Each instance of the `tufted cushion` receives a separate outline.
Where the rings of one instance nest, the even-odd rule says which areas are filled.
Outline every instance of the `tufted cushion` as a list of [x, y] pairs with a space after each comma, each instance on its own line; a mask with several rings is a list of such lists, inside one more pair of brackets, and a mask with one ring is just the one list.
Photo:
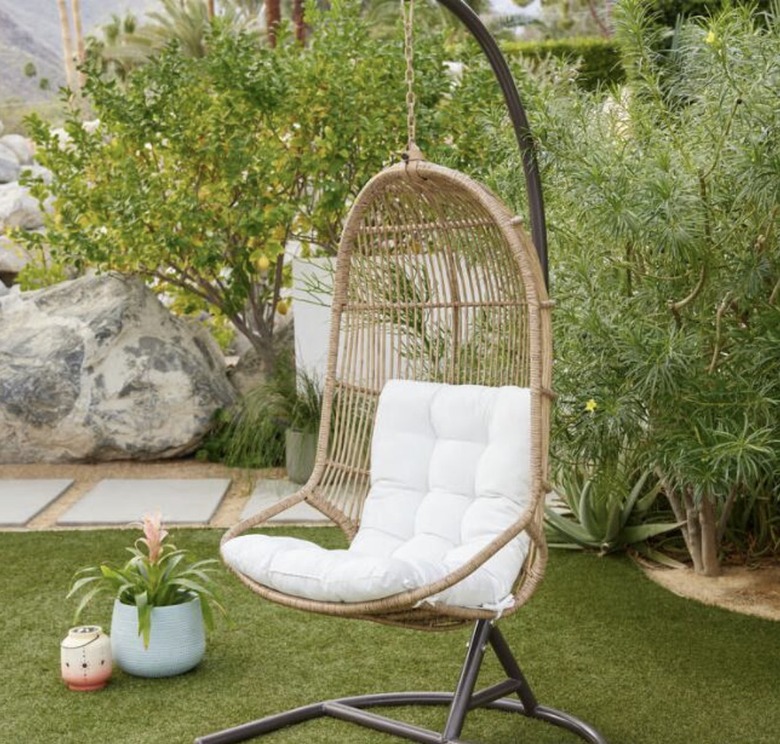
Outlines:
[[[434, 582], [459, 568], [525, 512], [530, 490], [530, 391], [515, 387], [496, 388], [394, 380], [387, 383], [380, 396], [372, 442], [371, 484], [358, 533], [347, 550], [326, 550], [310, 542], [293, 538], [252, 535], [239, 536], [225, 544], [222, 552], [227, 563], [261, 584], [288, 594], [320, 601], [357, 602], [383, 598]], [[522, 533], [465, 579], [427, 601], [467, 607], [499, 608], [511, 600], [511, 589], [528, 551], [528, 537]]]

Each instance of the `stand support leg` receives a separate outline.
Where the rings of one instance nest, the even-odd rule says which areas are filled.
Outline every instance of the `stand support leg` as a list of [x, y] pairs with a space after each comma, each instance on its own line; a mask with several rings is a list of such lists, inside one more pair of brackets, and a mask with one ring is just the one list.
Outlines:
[[460, 735], [467, 714], [470, 708], [471, 699], [491, 631], [490, 621], [480, 619], [476, 623], [470, 639], [467, 653], [456, 688], [445, 728], [443, 734], [443, 741], [449, 741], [455, 739]]
[[519, 684], [517, 692], [527, 715], [533, 716], [538, 706], [536, 698], [531, 688], [504, 638], [498, 628], [492, 625], [490, 635], [490, 643], [508, 678], [516, 680]]
[[[606, 740], [592, 726], [570, 714], [539, 704], [519, 665], [504, 638], [490, 620], [479, 620], [475, 624], [455, 692], [405, 692], [373, 694], [342, 698], [316, 703], [198, 738], [195, 744], [231, 744], [248, 740], [282, 728], [322, 717], [332, 717], [423, 744], [457, 744], [468, 712], [479, 707], [521, 715], [566, 729], [591, 744], [606, 744]], [[404, 705], [424, 705], [449, 706], [449, 711], [443, 734], [375, 713], [369, 709]], [[506, 675], [505, 680], [475, 692], [475, 686], [488, 644], [492, 647]]]

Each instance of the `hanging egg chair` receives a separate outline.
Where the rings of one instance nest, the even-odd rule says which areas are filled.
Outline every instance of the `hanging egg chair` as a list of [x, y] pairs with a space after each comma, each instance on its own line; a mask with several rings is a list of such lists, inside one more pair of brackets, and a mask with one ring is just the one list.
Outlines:
[[[474, 628], [455, 692], [406, 692], [366, 695], [319, 702], [197, 739], [204, 744], [242, 741], [317, 717], [330, 716], [420, 742], [458, 742], [467, 712], [476, 706], [499, 709], [561, 726], [593, 744], [606, 744], [597, 730], [571, 715], [538, 704], [496, 623], [522, 608], [542, 578], [547, 555], [543, 525], [551, 396], [551, 302], [547, 299], [543, 212], [532, 150], [523, 151], [531, 176], [533, 242], [518, 219], [487, 188], [461, 173], [426, 161], [415, 147], [412, 126], [405, 160], [383, 170], [365, 185], [349, 212], [339, 247], [333, 297], [329, 351], [315, 466], [309, 481], [294, 495], [236, 525], [224, 536], [220, 553], [228, 566], [247, 587], [265, 599], [297, 610], [427, 630], [446, 630], [469, 624]], [[307, 540], [252, 532], [273, 517], [303, 502], [318, 509], [342, 529], [350, 543], [345, 550], [329, 550]], [[450, 711], [443, 732], [434, 732], [381, 715], [368, 708], [403, 705], [447, 705]], [[475, 683], [487, 646], [494, 650], [507, 678], [475, 693]], [[455, 4], [470, 24], [480, 23], [474, 14]], [[531, 141], [526, 124], [518, 136], [526, 145]]]

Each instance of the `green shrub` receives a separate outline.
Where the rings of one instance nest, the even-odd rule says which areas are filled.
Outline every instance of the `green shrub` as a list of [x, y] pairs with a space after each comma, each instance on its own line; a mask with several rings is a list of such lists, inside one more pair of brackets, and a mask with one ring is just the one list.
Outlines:
[[622, 459], [614, 465], [605, 467], [599, 463], [594, 470], [581, 463], [568, 467], [561, 467], [555, 480], [559, 503], [545, 506], [545, 519], [551, 547], [582, 548], [596, 550], [602, 555], [631, 548], [649, 557], [661, 557], [646, 544], [650, 538], [676, 530], [681, 525], [668, 521], [659, 521], [653, 509], [661, 489], [660, 483], [651, 478], [651, 473], [632, 467], [629, 461]]
[[[716, 15], [725, 8], [729, 7], [733, 4], [733, 0], [650, 0], [647, 4], [649, 12], [657, 15], [656, 20], [666, 26], [671, 27], [675, 26], [679, 18], [709, 17]], [[750, 0], [742, 5], [752, 6], [758, 11], [767, 12], [771, 4], [771, 0]]]
[[612, 40], [594, 37], [573, 37], [571, 38], [536, 41], [519, 41], [507, 42], [502, 45], [504, 53], [509, 57], [519, 56], [534, 61], [538, 61], [550, 57], [564, 60], [576, 65], [578, 70], [577, 84], [585, 90], [593, 90], [598, 87], [620, 84], [625, 78], [625, 72], [622, 66], [619, 44]]
[[221, 411], [216, 415], [211, 432], [198, 453], [199, 459], [222, 462], [235, 467], [264, 468], [282, 466], [285, 461], [285, 430], [290, 429], [316, 434], [319, 427], [322, 402], [322, 384], [316, 377], [303, 371], [296, 372], [293, 354], [285, 351], [278, 356], [272, 374], [262, 383], [247, 392], [231, 411]]
[[762, 503], [775, 517], [775, 529], [762, 531], [776, 541], [780, 460], [780, 236], [780, 114], [776, 94], [780, 80], [780, 23], [761, 26], [747, 8], [731, 9], [710, 21], [688, 22], [679, 29], [675, 66], [668, 65], [653, 44], [657, 31], [640, 0], [624, 0], [616, 17], [619, 41], [633, 72], [623, 97], [609, 104], [589, 94], [548, 97], [549, 106], [540, 113], [545, 181], [552, 232], [553, 295], [557, 298], [555, 386], [560, 394], [556, 412], [555, 457], [568, 463], [609, 464], [627, 441], [642, 454], [644, 466], [656, 473], [679, 521], [685, 521], [684, 537], [697, 571], [715, 575], [735, 504]]

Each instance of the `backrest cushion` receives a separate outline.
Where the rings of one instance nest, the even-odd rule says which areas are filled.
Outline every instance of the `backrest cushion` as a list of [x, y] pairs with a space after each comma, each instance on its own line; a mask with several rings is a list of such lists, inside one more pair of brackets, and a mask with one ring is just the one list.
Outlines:
[[[527, 507], [531, 485], [530, 390], [508, 386], [496, 388], [480, 386], [392, 380], [387, 383], [380, 396], [373, 435], [371, 457], [371, 488], [364, 507], [360, 528], [349, 550], [378, 557], [448, 564], [453, 571], [518, 519]], [[493, 561], [500, 584], [496, 591], [509, 593], [525, 554], [525, 550], [501, 551], [508, 560]], [[460, 597], [458, 604], [469, 604]]]

